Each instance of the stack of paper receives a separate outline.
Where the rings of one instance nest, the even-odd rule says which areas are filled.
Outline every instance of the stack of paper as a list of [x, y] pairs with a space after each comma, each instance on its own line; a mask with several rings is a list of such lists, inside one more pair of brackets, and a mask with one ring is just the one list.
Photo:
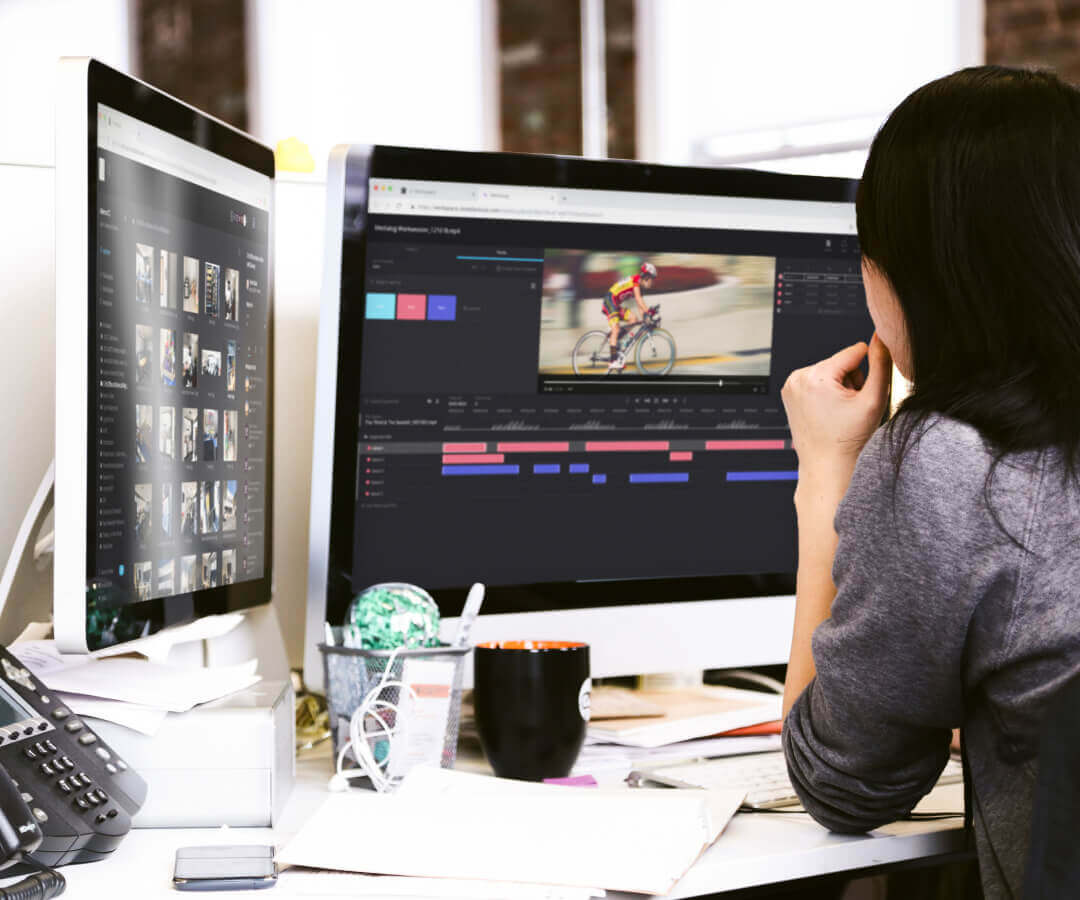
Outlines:
[[737, 792], [618, 790], [550, 786], [503, 780], [422, 766], [410, 772], [395, 794], [352, 793], [332, 796], [276, 857], [280, 864], [372, 874], [520, 883], [595, 890], [600, 889], [666, 894], [724, 828], [743, 798]]
[[11, 645], [10, 651], [67, 706], [78, 715], [103, 719], [151, 736], [157, 732], [169, 712], [184, 712], [196, 705], [212, 701], [258, 683], [257, 659], [234, 665], [211, 668], [188, 668], [154, 661], [162, 644], [151, 644], [152, 658], [98, 655], [94, 656], [60, 654], [53, 641], [27, 641]]
[[702, 686], [697, 688], [674, 691], [638, 691], [640, 700], [660, 706], [664, 712], [661, 716], [613, 718], [594, 721], [587, 730], [592, 743], [607, 743], [640, 748], [656, 748], [679, 742], [723, 734], [732, 730], [780, 720], [783, 699], [780, 695], [715, 686]]
[[782, 741], [778, 735], [769, 735], [738, 737], [719, 737], [679, 742], [654, 748], [642, 748], [595, 742], [588, 743], [582, 748], [571, 774], [624, 778], [634, 769], [693, 760], [714, 758], [780, 750]]

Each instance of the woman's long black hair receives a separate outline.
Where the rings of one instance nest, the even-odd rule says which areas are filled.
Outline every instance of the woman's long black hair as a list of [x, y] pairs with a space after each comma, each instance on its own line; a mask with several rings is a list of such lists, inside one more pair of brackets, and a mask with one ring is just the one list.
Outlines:
[[1050, 73], [987, 66], [965, 69], [925, 85], [906, 98], [887, 119], [872, 144], [857, 196], [858, 233], [864, 258], [891, 282], [902, 308], [910, 350], [913, 387], [890, 426], [892, 439], [898, 443], [897, 473], [913, 436], [932, 413], [938, 413], [970, 424], [982, 434], [996, 457], [985, 487], [988, 500], [994, 467], [1008, 453], [1059, 447], [1069, 475], [1075, 474], [1080, 453], [1080, 92]]

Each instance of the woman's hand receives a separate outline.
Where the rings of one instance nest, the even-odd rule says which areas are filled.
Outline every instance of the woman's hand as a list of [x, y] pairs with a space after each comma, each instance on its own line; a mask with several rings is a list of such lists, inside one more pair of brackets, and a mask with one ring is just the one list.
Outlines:
[[[816, 477], [821, 473], [846, 479], [842, 487], [845, 491], [859, 453], [881, 421], [888, 397], [891, 375], [891, 359], [888, 351], [876, 333], [868, 346], [861, 341], [812, 366], [794, 371], [787, 380], [781, 393], [792, 434], [793, 446], [799, 458], [801, 483], [805, 475]], [[859, 366], [868, 355], [869, 374], [864, 377]]]

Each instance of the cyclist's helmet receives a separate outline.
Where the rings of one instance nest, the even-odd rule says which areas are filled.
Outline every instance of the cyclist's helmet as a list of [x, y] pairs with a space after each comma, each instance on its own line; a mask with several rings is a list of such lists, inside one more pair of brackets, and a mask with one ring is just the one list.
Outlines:
[[655, 279], [657, 276], [657, 269], [651, 262], [645, 262], [641, 265], [640, 272], [641, 276]]

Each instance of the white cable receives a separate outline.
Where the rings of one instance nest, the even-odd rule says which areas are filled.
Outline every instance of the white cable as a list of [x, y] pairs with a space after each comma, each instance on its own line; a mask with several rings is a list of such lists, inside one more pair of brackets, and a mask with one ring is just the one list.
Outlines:
[[767, 689], [771, 693], [784, 694], [784, 687], [783, 683], [771, 677], [758, 672], [745, 669], [731, 669], [723, 671], [723, 675], [735, 679], [739, 679], [756, 684]]
[[[364, 776], [368, 777], [377, 791], [386, 792], [396, 786], [400, 779], [386, 774], [394, 751], [394, 740], [401, 721], [401, 709], [399, 705], [379, 698], [385, 690], [398, 687], [400, 700], [402, 690], [407, 690], [416, 699], [416, 692], [410, 685], [390, 677], [400, 649], [396, 648], [389, 658], [379, 683], [369, 691], [352, 715], [349, 724], [349, 740], [344, 743], [338, 752], [335, 775], [330, 779], [329, 789], [337, 791], [348, 789], [348, 779]], [[386, 741], [386, 751], [381, 761], [376, 760], [371, 748], [371, 738]], [[343, 769], [345, 754], [351, 749], [357, 768]], [[377, 723], [373, 731], [364, 726], [369, 717]], [[385, 712], [392, 712], [394, 725], [390, 725], [384, 717]]]

